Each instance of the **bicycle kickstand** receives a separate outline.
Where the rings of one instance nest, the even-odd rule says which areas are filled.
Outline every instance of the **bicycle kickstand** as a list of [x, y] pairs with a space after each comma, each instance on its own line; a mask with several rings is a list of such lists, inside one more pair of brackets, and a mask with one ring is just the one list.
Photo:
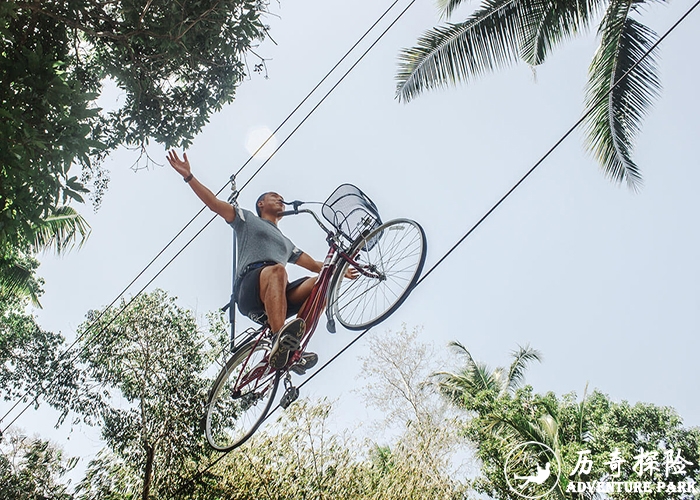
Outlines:
[[280, 405], [283, 409], [287, 409], [299, 396], [299, 389], [292, 385], [291, 376], [289, 372], [287, 372], [285, 377], [284, 382], [285, 391], [280, 401]]

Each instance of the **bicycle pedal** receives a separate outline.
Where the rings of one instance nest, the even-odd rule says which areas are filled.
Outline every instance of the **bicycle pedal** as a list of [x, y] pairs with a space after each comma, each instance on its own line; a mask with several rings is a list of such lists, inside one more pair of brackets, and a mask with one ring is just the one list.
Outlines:
[[299, 395], [299, 390], [297, 387], [290, 386], [286, 390], [280, 401], [280, 405], [283, 409], [287, 409], [292, 403], [298, 399]]
[[280, 346], [284, 348], [285, 350], [290, 351], [294, 351], [298, 349], [300, 344], [300, 339], [292, 334], [288, 334], [283, 336], [280, 340]]

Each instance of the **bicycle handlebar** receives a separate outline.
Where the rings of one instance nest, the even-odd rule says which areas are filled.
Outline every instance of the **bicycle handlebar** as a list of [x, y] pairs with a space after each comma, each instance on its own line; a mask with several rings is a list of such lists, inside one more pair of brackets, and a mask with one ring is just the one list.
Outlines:
[[297, 214], [300, 206], [306, 202], [298, 201], [300, 200], [296, 200], [291, 202], [287, 202], [283, 201], [284, 205], [291, 205], [293, 208], [293, 210], [285, 211], [280, 214], [283, 216]]
[[292, 215], [296, 215], [300, 213], [307, 213], [312, 215], [316, 221], [319, 226], [328, 234], [332, 234], [333, 232], [327, 228], [319, 218], [315, 212], [309, 209], [299, 209], [299, 206], [303, 204], [303, 202], [297, 200], [289, 203], [284, 204], [290, 204], [294, 207], [293, 210], [282, 211], [279, 215], [284, 216]]

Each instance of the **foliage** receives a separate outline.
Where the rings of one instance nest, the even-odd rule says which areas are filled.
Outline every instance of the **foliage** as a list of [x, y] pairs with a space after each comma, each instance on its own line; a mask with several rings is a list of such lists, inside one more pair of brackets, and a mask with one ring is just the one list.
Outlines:
[[88, 313], [88, 321], [79, 328], [79, 334], [84, 335], [81, 356], [91, 383], [99, 386], [103, 408], [100, 415], [103, 438], [111, 453], [106, 452], [88, 467], [88, 474], [79, 487], [80, 498], [93, 499], [109, 497], [120, 498], [120, 485], [136, 485], [143, 498], [168, 498], [179, 486], [179, 480], [208, 453], [199, 424], [208, 385], [203, 373], [208, 364], [202, 340], [193, 315], [175, 304], [175, 300], [160, 290], [138, 296], [119, 316], [125, 304], [109, 309], [89, 331], [87, 326], [96, 319], [98, 311]]
[[81, 245], [89, 233], [89, 227], [82, 217], [71, 208], [63, 206], [32, 229], [32, 240], [24, 244], [24, 249], [10, 248], [0, 255], [0, 388], [6, 401], [22, 398], [22, 403], [29, 402], [37, 407], [43, 400], [59, 410], [58, 424], [62, 423], [72, 409], [80, 408], [87, 422], [96, 414], [100, 405], [98, 399], [86, 384], [85, 375], [75, 364], [75, 354], [67, 355], [64, 349], [66, 339], [59, 333], [46, 331], [37, 324], [35, 317], [27, 312], [28, 301], [40, 307], [39, 298], [42, 293], [43, 280], [36, 277], [35, 271], [39, 264], [30, 254], [51, 248], [58, 253], [66, 252], [76, 244]]
[[331, 430], [333, 415], [332, 404], [325, 400], [314, 403], [303, 399], [296, 402], [281, 415], [274, 426], [269, 426], [255, 435], [242, 447], [230, 453], [214, 469], [206, 480], [190, 498], [242, 500], [252, 498], [290, 500], [350, 498], [358, 500], [465, 499], [463, 491], [443, 475], [439, 482], [412, 457], [417, 449], [395, 452], [358, 441], [345, 432], [338, 433]]
[[220, 498], [233, 499], [266, 498], [283, 500], [350, 498], [359, 500], [466, 499], [466, 485], [455, 479], [450, 457], [460, 441], [449, 409], [440, 398], [435, 386], [425, 380], [435, 359], [431, 348], [416, 341], [418, 330], [409, 333], [405, 327], [400, 332], [386, 332], [369, 339], [371, 355], [363, 359], [363, 371], [366, 375], [367, 383], [362, 392], [370, 405], [380, 407], [386, 417], [381, 429], [392, 428], [399, 437], [381, 445], [366, 439], [360, 441], [347, 431], [334, 430], [335, 411], [334, 404], [326, 400], [316, 402], [300, 399], [278, 416], [276, 421], [265, 425], [245, 444], [228, 455], [210, 471], [191, 498]]
[[241, 448], [231, 453], [217, 466], [216, 475], [203, 490], [202, 498], [225, 498], [229, 499], [268, 498], [291, 500], [299, 500], [311, 498], [363, 498], [362, 465], [356, 461], [355, 453], [356, 447], [348, 436], [333, 434], [329, 428], [331, 409], [329, 401], [321, 401], [316, 405], [304, 400], [299, 400], [284, 412], [276, 422], [276, 428], [257, 433], [252, 439]]
[[35, 438], [31, 438], [14, 432], [7, 436], [0, 446], [0, 500], [69, 500], [73, 497], [67, 492], [67, 485], [61, 481], [62, 477], [76, 465], [78, 459], [66, 459], [60, 449], [48, 442]]
[[612, 0], [599, 29], [601, 44], [590, 66], [586, 100], [587, 107], [594, 110], [587, 121], [589, 147], [610, 178], [618, 182], [626, 181], [630, 187], [635, 188], [641, 185], [641, 174], [631, 155], [634, 140], [641, 127], [641, 121], [661, 90], [654, 53], [644, 59], [640, 59], [653, 45], [658, 37], [654, 32], [631, 17], [631, 13], [641, 8], [630, 1]]
[[131, 500], [139, 497], [142, 490], [142, 483], [138, 469], [106, 448], [100, 451], [96, 458], [90, 461], [85, 472], [85, 476], [78, 486], [76, 498], [87, 499], [114, 500]]
[[35, 271], [38, 267], [39, 263], [35, 258], [17, 250], [11, 249], [0, 256], [0, 307], [4, 310], [11, 304], [16, 305], [19, 303], [24, 303], [28, 298], [34, 305], [39, 305], [39, 297], [42, 293], [43, 280], [35, 276]]
[[377, 475], [375, 487], [384, 494], [400, 497], [401, 493], [419, 498], [449, 498], [462, 490], [464, 486], [457, 478], [465, 472], [452, 465], [454, 455], [462, 441], [456, 432], [459, 428], [457, 416], [440, 396], [435, 385], [430, 383], [429, 376], [441, 363], [432, 346], [419, 342], [418, 337], [422, 330], [417, 327], [410, 332], [404, 324], [401, 330], [394, 332], [389, 331], [371, 336], [368, 341], [370, 353], [363, 359], [362, 376], [368, 381], [361, 392], [369, 406], [382, 410], [384, 428], [398, 431], [398, 437], [388, 443], [385, 435], [383, 444], [375, 444], [372, 452], [373, 464], [385, 473]]
[[[11, 1], [0, 4], [0, 132], [0, 244], [2, 248], [21, 245], [25, 241], [31, 241], [31, 227], [51, 214], [57, 206], [68, 199], [82, 200], [81, 194], [85, 189], [76, 176], [68, 174], [73, 163], [79, 163], [88, 171], [93, 170], [93, 163], [98, 162], [105, 148], [99, 141], [103, 133], [98, 112], [91, 103], [97, 96], [98, 82], [78, 69], [78, 55], [70, 56], [74, 48], [66, 25]], [[34, 2], [33, 5], [51, 8], [54, 4]]]
[[6, 401], [23, 398], [23, 402], [29, 401], [37, 407], [41, 401], [47, 402], [61, 412], [57, 423], [62, 423], [72, 409], [80, 408], [87, 421], [98, 411], [99, 401], [87, 386], [85, 375], [74, 363], [74, 358], [64, 355], [65, 340], [62, 335], [44, 330], [37, 323], [35, 317], [25, 312], [25, 301], [17, 297], [0, 297], [0, 388]]
[[[90, 331], [86, 328], [99, 314], [90, 311], [87, 322], [78, 329], [84, 335], [80, 384], [86, 392], [99, 399], [96, 407], [83, 406], [81, 398], [70, 407], [75, 411], [97, 416], [106, 446], [90, 463], [74, 497], [89, 500], [178, 499], [266, 499], [351, 498], [360, 500], [465, 499], [467, 486], [455, 478], [449, 457], [458, 444], [455, 421], [433, 386], [424, 382], [434, 360], [430, 347], [416, 344], [416, 333], [401, 332], [371, 341], [372, 351], [397, 352], [396, 365], [372, 356], [364, 360], [372, 384], [367, 393], [380, 394], [394, 411], [387, 412], [389, 426], [398, 432], [398, 438], [381, 445], [335, 428], [334, 405], [326, 400], [315, 402], [299, 400], [256, 433], [242, 448], [233, 451], [200, 477], [196, 474], [220, 456], [205, 446], [200, 423], [206, 390], [211, 382], [205, 369], [219, 351], [214, 348], [227, 342], [220, 314], [209, 316], [210, 344], [203, 340], [190, 313], [176, 306], [174, 300], [161, 291], [138, 297], [119, 317], [115, 315], [125, 304], [107, 310]], [[391, 382], [407, 380], [401, 391], [391, 390]]]
[[30, 225], [30, 240], [24, 242], [22, 248], [0, 247], [5, 252], [0, 252], [0, 385], [4, 399], [23, 398], [37, 406], [42, 399], [60, 410], [59, 423], [65, 419], [71, 409], [80, 407], [87, 419], [96, 412], [99, 402], [86, 386], [84, 374], [75, 366], [74, 356], [66, 356], [63, 350], [66, 341], [62, 335], [44, 330], [38, 325], [34, 316], [26, 312], [28, 301], [40, 307], [39, 298], [42, 293], [43, 281], [34, 274], [39, 264], [32, 254], [45, 250], [53, 250], [59, 254], [70, 250], [74, 246], [83, 244], [89, 233], [89, 225], [75, 210], [66, 205], [53, 211], [51, 215], [36, 225]]
[[[468, 81], [485, 73], [523, 61], [533, 67], [542, 64], [555, 46], [587, 30], [599, 13], [605, 10], [598, 32], [601, 40], [589, 69], [586, 104], [591, 112], [587, 117], [588, 145], [608, 177], [617, 183], [626, 182], [634, 191], [641, 186], [641, 175], [631, 153], [644, 116], [659, 92], [660, 85], [653, 50], [639, 65], [634, 66], [653, 45], [658, 36], [632, 17], [652, 1], [613, 0], [606, 2], [599, 0], [483, 0], [479, 8], [463, 21], [433, 28], [420, 37], [415, 47], [403, 50], [399, 57], [397, 97], [407, 101], [428, 90]], [[465, 0], [440, 0], [439, 4], [445, 17], [450, 17]]]
[[[247, 50], [266, 33], [260, 17], [266, 6], [265, 0], [190, 0], [173, 2], [168, 0], [68, 0], [63, 2], [10, 0], [0, 4], [0, 247], [14, 247], [31, 240], [32, 228], [69, 200], [81, 202], [89, 186], [98, 205], [109, 178], [100, 165], [106, 154], [119, 145], [142, 148], [152, 139], [168, 147], [186, 146], [207, 122], [211, 114], [233, 100], [236, 88], [245, 76], [244, 60]], [[96, 103], [107, 79], [124, 93], [117, 109], [101, 110]]]
[[0, 244], [0, 300], [9, 300], [13, 297], [21, 298], [29, 298], [35, 306], [40, 307], [39, 297], [42, 292], [41, 287], [42, 281], [35, 276], [35, 271], [39, 264], [33, 256], [39, 252], [51, 250], [60, 255], [69, 251], [76, 246], [80, 247], [88, 239], [90, 232], [90, 227], [86, 220], [70, 206], [61, 206], [52, 211], [51, 215], [34, 224], [29, 224], [26, 235], [30, 239], [19, 245], [12, 247]]
[[[665, 478], [664, 461], [666, 452], [675, 451], [689, 463], [682, 478], [700, 479], [700, 428], [686, 429], [673, 409], [642, 403], [615, 402], [603, 393], [595, 391], [578, 402], [575, 392], [558, 398], [554, 393], [535, 394], [531, 386], [521, 386], [509, 392], [477, 381], [493, 379], [496, 372], [474, 361], [465, 348], [466, 366], [456, 373], [442, 372], [439, 376], [442, 390], [447, 397], [471, 416], [463, 428], [465, 435], [477, 445], [477, 455], [482, 463], [482, 475], [473, 483], [477, 491], [498, 499], [522, 499], [510, 489], [504, 473], [506, 459], [513, 450], [525, 443], [535, 441], [549, 446], [560, 460], [562, 474], [556, 487], [549, 495], [553, 498], [593, 498], [591, 492], [578, 492], [578, 482], [641, 481], [639, 471], [635, 469], [636, 458], [643, 451], [658, 454], [659, 469], [645, 478], [654, 484], [679, 478]], [[652, 499], [687, 498], [683, 495], [661, 490], [648, 493], [628, 493], [623, 491], [609, 493], [610, 498], [629, 499]], [[592, 461], [590, 473], [582, 475], [574, 474], [581, 453]], [[610, 462], [617, 450], [624, 459], [619, 476], [615, 477]], [[520, 471], [520, 475], [527, 475], [527, 471]]]

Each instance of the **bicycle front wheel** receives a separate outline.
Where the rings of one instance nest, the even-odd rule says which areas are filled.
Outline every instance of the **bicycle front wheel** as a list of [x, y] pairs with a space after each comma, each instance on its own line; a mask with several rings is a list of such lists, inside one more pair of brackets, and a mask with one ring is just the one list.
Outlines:
[[361, 330], [378, 324], [394, 312], [405, 300], [417, 281], [424, 266], [426, 255], [426, 238], [423, 229], [417, 222], [406, 219], [396, 219], [386, 223], [370, 233], [354, 242], [350, 254], [361, 267], [358, 279], [348, 279], [344, 278], [350, 263], [346, 261], [337, 270], [332, 287], [332, 306], [333, 314], [343, 326], [351, 330]]
[[242, 346], [230, 358], [217, 377], [210, 392], [206, 407], [205, 434], [210, 445], [218, 451], [227, 452], [242, 444], [251, 437], [266, 417], [276, 394], [280, 376], [278, 371], [271, 369], [267, 362], [270, 346], [268, 342], [258, 342], [254, 340]]

